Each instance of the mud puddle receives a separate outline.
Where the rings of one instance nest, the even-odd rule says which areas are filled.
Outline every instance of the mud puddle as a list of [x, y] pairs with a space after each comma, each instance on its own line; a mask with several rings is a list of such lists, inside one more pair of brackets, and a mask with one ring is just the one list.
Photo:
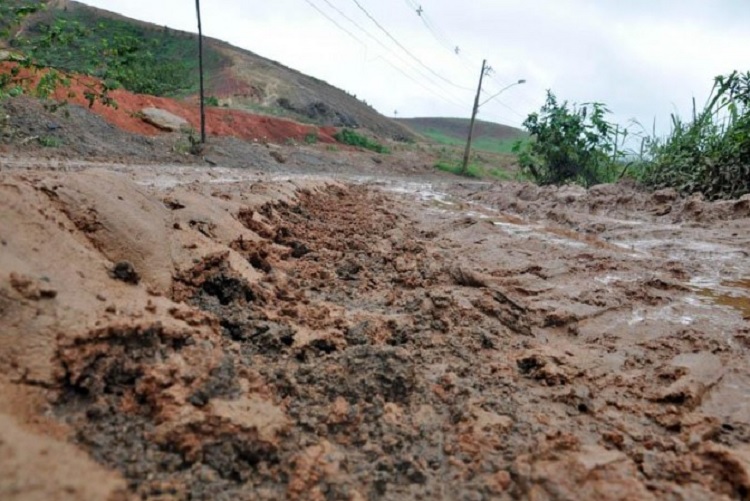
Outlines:
[[715, 305], [727, 307], [737, 311], [741, 314], [745, 320], [750, 320], [750, 279], [721, 282], [717, 284], [712, 281], [701, 280], [691, 281], [691, 283], [695, 288], [699, 297], [703, 300]]

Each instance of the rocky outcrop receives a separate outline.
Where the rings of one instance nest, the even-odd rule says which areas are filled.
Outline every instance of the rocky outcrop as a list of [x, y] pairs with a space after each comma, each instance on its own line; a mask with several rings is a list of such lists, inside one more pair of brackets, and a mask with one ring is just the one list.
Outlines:
[[169, 131], [181, 131], [191, 129], [190, 123], [185, 119], [179, 116], [164, 110], [157, 108], [149, 107], [151, 108], [144, 108], [141, 112], [144, 121], [162, 130]]

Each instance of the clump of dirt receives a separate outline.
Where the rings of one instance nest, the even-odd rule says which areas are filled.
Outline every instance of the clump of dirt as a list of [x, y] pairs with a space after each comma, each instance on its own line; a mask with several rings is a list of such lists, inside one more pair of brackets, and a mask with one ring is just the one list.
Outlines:
[[[0, 367], [16, 389], [43, 389], [46, 399], [33, 412], [12, 403], [0, 380], [0, 413], [21, 417], [46, 413], [80, 451], [123, 478], [128, 492], [144, 499], [520, 499], [744, 499], [750, 484], [747, 410], [740, 395], [750, 382], [745, 360], [747, 330], [733, 311], [708, 307], [691, 295], [689, 277], [702, 263], [582, 237], [571, 225], [564, 231], [546, 231], [549, 225], [480, 208], [486, 218], [395, 197], [367, 187], [302, 181], [217, 181], [208, 173], [186, 186], [145, 188], [126, 179], [98, 172], [54, 175], [3, 174], [0, 213], [17, 228], [45, 229], [26, 238], [20, 230], [1, 235], [0, 262], [15, 275], [0, 278], [0, 312], [12, 339], [36, 350], [52, 348], [52, 357], [29, 356], [0, 341]], [[135, 285], [108, 276], [118, 260], [105, 258], [117, 237], [129, 262], [160, 249], [136, 268], [141, 278]], [[39, 243], [54, 240], [76, 266], [73, 270], [46, 267], [51, 250]], [[603, 226], [599, 235], [615, 237], [625, 224], [611, 215], [588, 219]], [[163, 259], [169, 287], [154, 287], [166, 279], [149, 268]], [[639, 222], [640, 231], [688, 231]], [[146, 226], [163, 236], [150, 240], [136, 236]], [[538, 195], [539, 208], [561, 202]], [[107, 179], [118, 188], [105, 197]], [[155, 175], [132, 171], [136, 180]], [[709, 229], [726, 232], [740, 226]]]

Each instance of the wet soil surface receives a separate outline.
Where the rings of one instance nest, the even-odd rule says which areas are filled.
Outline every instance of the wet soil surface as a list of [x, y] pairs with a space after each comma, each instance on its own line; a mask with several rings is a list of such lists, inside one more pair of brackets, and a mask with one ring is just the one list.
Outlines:
[[[214, 166], [274, 173], [283, 172], [328, 174], [345, 173], [359, 173], [364, 175], [427, 174], [434, 170], [435, 158], [417, 152], [415, 147], [402, 143], [390, 144], [391, 149], [402, 150], [399, 155], [384, 155], [361, 151], [339, 144], [326, 144], [321, 140], [307, 145], [298, 132], [305, 127], [290, 121], [286, 125], [291, 129], [276, 126], [274, 136], [262, 133], [245, 137], [235, 137], [224, 127], [220, 136], [211, 134], [203, 151], [197, 155], [190, 154], [189, 133], [166, 133], [155, 129], [152, 134], [145, 135], [122, 129], [82, 105], [70, 104], [57, 108], [33, 99], [22, 97], [17, 99], [7, 100], [0, 104], [0, 168], [36, 168], [41, 165], [48, 169], [51, 164], [67, 169], [75, 169], [95, 163], [106, 165], [117, 163], [128, 165], [188, 165], [209, 167]], [[143, 125], [141, 120], [119, 110], [118, 114], [126, 114], [129, 121]], [[247, 135], [249, 127], [236, 124], [234, 128]], [[262, 122], [265, 118], [247, 114], [248, 118]], [[272, 125], [273, 119], [266, 119]]]
[[[173, 250], [168, 288], [159, 290], [147, 263], [113, 254], [106, 232], [116, 233], [105, 209], [89, 196], [80, 207], [64, 173], [6, 173], [2, 186], [31, 187], [62, 208], [60, 227], [90, 243], [112, 262], [101, 280], [125, 261], [139, 274], [139, 283], [115, 282], [121, 301], [110, 291], [92, 320], [71, 337], [57, 336], [45, 384], [46, 412], [67, 430], [66, 439], [126, 482], [118, 493], [146, 499], [671, 499], [746, 499], [750, 493], [750, 391], [748, 301], [750, 207], [747, 200], [719, 204], [680, 198], [671, 192], [645, 193], [625, 185], [584, 190], [511, 184], [451, 183], [428, 179], [355, 179], [356, 184], [232, 171], [191, 171], [117, 167], [140, 195], [139, 210], [154, 201], [167, 235], [187, 256]], [[0, 304], [10, 320], [16, 295], [41, 312], [56, 280], [35, 282], [14, 274]], [[23, 373], [23, 359], [7, 365], [0, 359], [5, 374]], [[17, 385], [43, 380], [31, 365]], [[69, 297], [60, 285], [54, 302]]]

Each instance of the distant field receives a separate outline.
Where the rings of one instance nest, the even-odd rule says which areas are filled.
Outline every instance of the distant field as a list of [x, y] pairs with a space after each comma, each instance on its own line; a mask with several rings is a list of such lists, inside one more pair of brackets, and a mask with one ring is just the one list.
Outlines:
[[[418, 118], [398, 119], [398, 121], [406, 125], [419, 134], [439, 144], [451, 146], [465, 146], [470, 120], [459, 118], [426, 117], [428, 118]], [[491, 153], [511, 153], [512, 147], [517, 141], [526, 139], [527, 135], [524, 131], [508, 126], [480, 120], [476, 122], [474, 137], [472, 144], [474, 149]]]

